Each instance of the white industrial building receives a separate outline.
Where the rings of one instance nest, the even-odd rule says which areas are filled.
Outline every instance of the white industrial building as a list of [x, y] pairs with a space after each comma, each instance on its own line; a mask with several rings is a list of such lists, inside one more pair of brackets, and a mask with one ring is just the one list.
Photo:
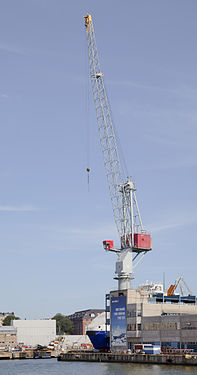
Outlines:
[[46, 319], [46, 320], [42, 319], [44, 320], [13, 320], [12, 324], [17, 330], [17, 344], [22, 343], [29, 346], [29, 345], [33, 346], [40, 345], [46, 346], [47, 345], [56, 338], [56, 320], [50, 320]]

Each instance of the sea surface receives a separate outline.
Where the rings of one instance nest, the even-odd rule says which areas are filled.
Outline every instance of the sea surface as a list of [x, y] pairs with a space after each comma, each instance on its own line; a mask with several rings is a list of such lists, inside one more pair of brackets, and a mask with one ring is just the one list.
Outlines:
[[38, 359], [36, 360], [11, 360], [7, 361], [1, 360], [0, 363], [0, 375], [68, 375], [137, 375], [193, 375], [193, 374], [197, 375], [197, 367], [181, 366], [152, 365], [136, 364], [100, 363], [74, 362], [59, 362], [55, 359]]

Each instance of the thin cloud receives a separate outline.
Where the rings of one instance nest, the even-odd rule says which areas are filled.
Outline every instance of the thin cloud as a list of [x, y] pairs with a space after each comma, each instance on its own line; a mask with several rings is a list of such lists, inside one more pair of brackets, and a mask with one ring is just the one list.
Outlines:
[[176, 228], [185, 225], [182, 223], [171, 223], [173, 224], [169, 224], [152, 227], [151, 232], [154, 233], [163, 231]]
[[[167, 224], [161, 223], [158, 225], [149, 225], [149, 227], [152, 233], [155, 233], [181, 227], [191, 225], [196, 223], [197, 221], [197, 217], [196, 213], [186, 213], [185, 211], [184, 215], [178, 214], [178, 212], [176, 216], [174, 216], [173, 221]], [[172, 216], [171, 214], [170, 216]]]
[[148, 90], [151, 91], [171, 94], [176, 96], [180, 96], [186, 98], [196, 98], [197, 94], [197, 90], [186, 86], [175, 88], [156, 86], [143, 84], [129, 80], [111, 80], [108, 82], [112, 85], [116, 85], [126, 87], [132, 87], [138, 89]]
[[8, 99], [8, 95], [6, 94], [1, 94], [0, 97], [2, 99]]
[[0, 211], [5, 212], [21, 212], [36, 211], [37, 209], [36, 207], [32, 206], [0, 206]]
[[23, 49], [19, 47], [7, 44], [0, 43], [0, 51], [12, 53], [23, 55], [25, 54]]
[[189, 168], [193, 168], [197, 166], [197, 160], [195, 159], [187, 160], [183, 159], [181, 160], [173, 161], [169, 161], [169, 163], [161, 164], [152, 164], [146, 167], [142, 166], [139, 170], [148, 171], [159, 171], [172, 169]]
[[22, 46], [17, 45], [13, 45], [4, 43], [0, 43], [0, 51], [19, 55], [23, 56], [28, 55], [43, 54], [50, 53], [50, 51], [45, 50], [41, 49], [37, 49], [24, 47], [21, 45]]
[[88, 223], [86, 227], [82, 226], [68, 227], [67, 226], [63, 227], [59, 227], [53, 226], [54, 227], [48, 226], [50, 227], [46, 226], [42, 227], [43, 230], [55, 233], [59, 235], [59, 234], [77, 236], [84, 236], [88, 238], [94, 238], [105, 235], [107, 232], [108, 236], [110, 232], [111, 235], [116, 234], [116, 228], [112, 218], [112, 223], [107, 223], [104, 225], [98, 224], [91, 227]]
[[69, 227], [65, 225], [65, 227], [59, 226], [61, 227], [51, 226], [42, 226], [41, 229], [42, 231], [47, 232], [51, 239], [52, 243], [60, 243], [59, 251], [65, 251], [65, 243], [67, 249], [72, 249], [72, 251], [81, 252], [81, 244], [83, 244], [83, 250], [85, 246], [87, 252], [92, 251], [92, 244], [95, 248], [98, 247], [102, 248], [102, 241], [109, 238], [109, 236], [116, 242], [114, 243], [119, 243], [119, 241], [115, 226], [116, 225], [107, 224], [107, 222], [105, 226], [96, 224], [93, 226], [87, 225], [86, 227], [80, 226], [73, 227]]
[[109, 83], [113, 85], [123, 86], [126, 87], [126, 86], [135, 88], [157, 91], [169, 91], [169, 89], [160, 87], [158, 86], [147, 85], [136, 82], [129, 80], [109, 80]]
[[177, 146], [182, 148], [183, 146], [186, 147], [188, 146], [186, 144], [183, 139], [182, 142], [178, 141], [174, 139], [169, 138], [162, 135], [156, 135], [145, 133], [144, 136], [149, 140], [155, 143], [159, 143], [159, 144], [171, 146], [173, 147], [177, 147]]

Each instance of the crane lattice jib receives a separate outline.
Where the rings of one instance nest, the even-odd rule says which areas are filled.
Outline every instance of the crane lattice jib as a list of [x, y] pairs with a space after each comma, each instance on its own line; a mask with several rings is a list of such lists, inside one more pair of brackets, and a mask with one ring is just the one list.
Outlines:
[[129, 226], [130, 224], [130, 219], [128, 214], [125, 215], [122, 195], [120, 192], [123, 180], [118, 153], [116, 140], [113, 127], [109, 103], [104, 84], [103, 75], [101, 71], [94, 31], [92, 20], [90, 14], [85, 17], [86, 34], [87, 38], [90, 70], [91, 82], [97, 117], [98, 127], [106, 174], [111, 198], [114, 217], [115, 221], [120, 237], [130, 232]]

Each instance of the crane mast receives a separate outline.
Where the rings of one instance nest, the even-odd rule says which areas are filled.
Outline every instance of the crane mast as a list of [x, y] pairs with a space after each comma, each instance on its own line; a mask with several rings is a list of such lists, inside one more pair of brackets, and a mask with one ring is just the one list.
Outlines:
[[[110, 107], [104, 84], [104, 75], [101, 70], [92, 19], [90, 13], [85, 17], [85, 23], [88, 49], [91, 83], [96, 111], [99, 134], [102, 152], [112, 205], [113, 213], [120, 240], [120, 249], [114, 248], [113, 241], [103, 241], [105, 250], [115, 251], [118, 255], [118, 259], [116, 263], [116, 278], [119, 282], [118, 289], [127, 289], [130, 285], [131, 275], [135, 266], [142, 258], [148, 250], [151, 250], [151, 242], [150, 235], [146, 234], [143, 228], [142, 222], [137, 202], [134, 183], [128, 177], [125, 183], [123, 176], [118, 153], [117, 143], [114, 131]], [[141, 255], [135, 264], [132, 263], [140, 255]], [[142, 246], [143, 240], [146, 246]]]

